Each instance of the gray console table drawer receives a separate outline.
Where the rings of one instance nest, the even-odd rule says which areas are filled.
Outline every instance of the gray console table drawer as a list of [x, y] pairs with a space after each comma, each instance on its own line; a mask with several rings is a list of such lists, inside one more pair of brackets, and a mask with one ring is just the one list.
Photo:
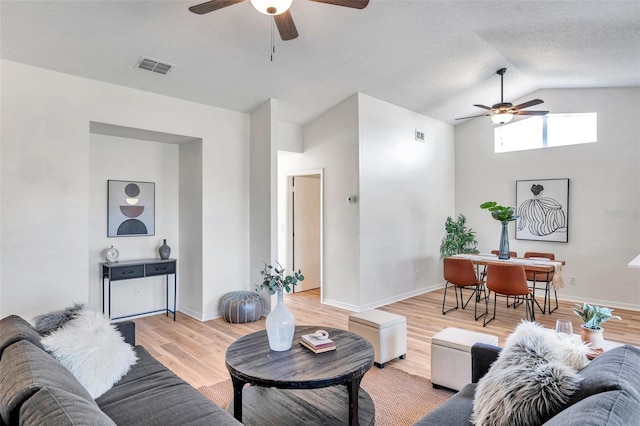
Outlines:
[[176, 271], [176, 262], [167, 262], [165, 263], [148, 264], [144, 267], [146, 267], [146, 276], [154, 276], [159, 275], [174, 274]]
[[112, 281], [128, 279], [143, 277], [145, 276], [145, 270], [144, 265], [133, 265], [131, 266], [127, 266], [115, 267], [111, 268], [111, 279]]

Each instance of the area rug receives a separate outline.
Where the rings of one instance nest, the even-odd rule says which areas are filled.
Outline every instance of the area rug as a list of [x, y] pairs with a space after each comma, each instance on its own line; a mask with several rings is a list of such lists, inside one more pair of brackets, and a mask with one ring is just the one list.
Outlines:
[[[374, 402], [375, 410], [375, 423], [379, 426], [391, 426], [412, 425], [423, 416], [438, 407], [452, 396], [455, 392], [438, 389], [433, 389], [430, 381], [426, 378], [409, 374], [401, 370], [391, 367], [380, 369], [373, 367], [365, 375], [361, 385], [369, 394]], [[230, 378], [227, 380], [213, 385], [200, 387], [199, 391], [225, 409], [233, 397], [233, 389]]]

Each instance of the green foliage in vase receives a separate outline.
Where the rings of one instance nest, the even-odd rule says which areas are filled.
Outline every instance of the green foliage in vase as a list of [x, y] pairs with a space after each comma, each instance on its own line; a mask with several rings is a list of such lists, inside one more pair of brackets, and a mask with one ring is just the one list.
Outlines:
[[601, 324], [611, 319], [616, 319], [621, 320], [621, 317], [612, 315], [613, 309], [591, 305], [585, 303], [583, 304], [576, 304], [576, 308], [572, 311], [582, 319], [586, 328], [594, 329], [596, 330], [600, 328]]
[[285, 270], [276, 260], [276, 267], [270, 264], [264, 263], [264, 268], [260, 273], [262, 276], [262, 283], [255, 286], [257, 292], [264, 290], [267, 290], [268, 294], [271, 295], [275, 294], [279, 290], [285, 290], [288, 294], [299, 281], [303, 281], [304, 277], [300, 270], [294, 271], [292, 275], [284, 275]]
[[462, 214], [460, 214], [455, 222], [451, 217], [447, 217], [445, 224], [445, 229], [447, 233], [441, 243], [440, 249], [441, 257], [446, 257], [462, 253], [478, 253], [477, 246], [477, 242], [475, 238], [475, 232], [471, 229], [467, 229], [466, 222], [466, 217]]
[[499, 221], [503, 222], [507, 222], [515, 220], [519, 218], [519, 216], [514, 214], [515, 212], [513, 207], [507, 207], [499, 205], [493, 201], [489, 201], [480, 205], [480, 208], [489, 210], [493, 218]]

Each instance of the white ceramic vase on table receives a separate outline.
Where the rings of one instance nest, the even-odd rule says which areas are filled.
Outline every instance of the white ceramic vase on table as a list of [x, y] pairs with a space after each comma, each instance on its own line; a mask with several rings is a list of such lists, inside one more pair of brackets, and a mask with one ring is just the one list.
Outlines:
[[266, 327], [269, 344], [271, 349], [275, 351], [285, 351], [291, 349], [295, 327], [295, 316], [288, 310], [284, 304], [283, 295], [283, 290], [277, 290], [277, 302], [276, 306], [266, 318]]

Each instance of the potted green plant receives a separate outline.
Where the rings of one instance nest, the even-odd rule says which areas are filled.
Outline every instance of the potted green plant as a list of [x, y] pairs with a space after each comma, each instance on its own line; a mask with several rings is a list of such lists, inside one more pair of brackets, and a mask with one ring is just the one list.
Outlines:
[[290, 292], [297, 283], [305, 279], [300, 270], [294, 271], [292, 275], [285, 275], [285, 269], [276, 261], [274, 266], [265, 262], [263, 270], [259, 272], [262, 276], [262, 283], [256, 285], [256, 291], [266, 290], [269, 295], [277, 294], [277, 303], [275, 307], [269, 314], [266, 319], [266, 330], [270, 348], [275, 351], [283, 351], [288, 350], [292, 347], [293, 336], [295, 328], [295, 316], [284, 306], [283, 291]]
[[477, 246], [477, 241], [475, 238], [475, 232], [466, 226], [466, 218], [463, 214], [459, 214], [457, 220], [453, 220], [450, 216], [446, 218], [445, 225], [446, 235], [442, 240], [440, 248], [441, 257], [446, 257], [462, 253], [478, 253]]
[[489, 210], [493, 218], [501, 222], [502, 226], [499, 248], [499, 259], [509, 259], [509, 249], [508, 228], [507, 226], [510, 221], [514, 221], [520, 217], [516, 215], [513, 207], [503, 206], [499, 205], [494, 201], [488, 201], [481, 204], [480, 208]]
[[577, 315], [583, 320], [581, 336], [584, 343], [589, 343], [593, 349], [602, 348], [604, 339], [603, 338], [603, 333], [604, 329], [600, 325], [611, 319], [616, 319], [620, 320], [621, 318], [612, 314], [613, 309], [583, 303], [585, 304], [577, 304], [573, 311]]

